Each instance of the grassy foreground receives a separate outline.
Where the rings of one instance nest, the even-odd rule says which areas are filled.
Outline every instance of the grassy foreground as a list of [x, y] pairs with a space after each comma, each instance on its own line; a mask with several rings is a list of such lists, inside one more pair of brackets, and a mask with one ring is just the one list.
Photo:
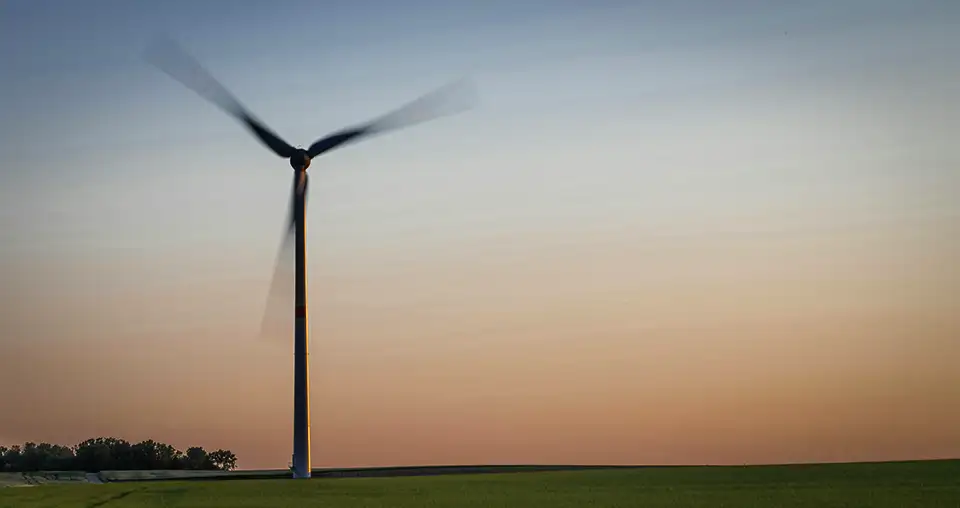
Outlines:
[[669, 467], [625, 470], [437, 476], [429, 477], [316, 479], [307, 481], [283, 480], [181, 481], [95, 485], [44, 485], [28, 488], [7, 488], [0, 490], [0, 508], [141, 507], [327, 507], [504, 507], [725, 507], [960, 507], [960, 461], [897, 462], [893, 463], [732, 467]]

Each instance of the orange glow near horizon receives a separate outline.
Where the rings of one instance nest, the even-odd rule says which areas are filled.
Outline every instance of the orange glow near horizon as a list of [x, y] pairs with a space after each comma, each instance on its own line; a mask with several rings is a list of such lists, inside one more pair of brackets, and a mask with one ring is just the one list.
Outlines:
[[[920, 224], [904, 230], [719, 240], [707, 245], [686, 240], [661, 243], [658, 248], [623, 241], [598, 248], [572, 247], [554, 259], [536, 262], [492, 246], [471, 270], [428, 258], [401, 266], [375, 268], [369, 277], [329, 279], [323, 269], [312, 284], [312, 390], [315, 467], [461, 463], [712, 464], [941, 458], [960, 455], [960, 377], [956, 341], [960, 328], [951, 291], [958, 286], [957, 273], [935, 268], [950, 259], [917, 258], [937, 242], [942, 253], [957, 252], [956, 241]], [[25, 344], [4, 354], [19, 361], [4, 368], [30, 383], [4, 383], [4, 401], [36, 410], [6, 414], [5, 439], [74, 442], [95, 435], [162, 440], [183, 448], [193, 445], [234, 449], [243, 468], [283, 468], [290, 444], [290, 359], [286, 346], [253, 340], [257, 310], [235, 307], [239, 316], [192, 317], [161, 327], [163, 315], [146, 307], [139, 315], [146, 332], [129, 326], [118, 339], [90, 337], [86, 344], [51, 339], [48, 349]], [[252, 284], [234, 282], [220, 287], [194, 285], [194, 301], [230, 302], [232, 294], [255, 292]], [[160, 289], [137, 298], [122, 298], [110, 309], [134, 311], [143, 299], [163, 299]], [[110, 316], [85, 314], [85, 318], [106, 327]]]

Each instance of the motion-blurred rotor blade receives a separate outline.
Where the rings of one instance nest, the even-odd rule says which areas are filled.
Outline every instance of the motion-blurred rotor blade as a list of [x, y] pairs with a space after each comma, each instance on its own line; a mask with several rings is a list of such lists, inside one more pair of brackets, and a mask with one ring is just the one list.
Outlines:
[[303, 195], [302, 200], [305, 214], [308, 198], [308, 193], [309, 175], [304, 171], [298, 173], [299, 178], [295, 179], [297, 187], [296, 192]]
[[305, 206], [308, 181], [305, 171], [295, 174], [288, 205], [288, 211], [280, 244], [261, 326], [260, 338], [268, 339], [287, 339], [291, 337], [293, 324], [292, 311], [295, 301], [295, 260], [294, 255], [295, 225], [295, 210], [297, 195], [303, 194]]
[[363, 125], [335, 132], [313, 143], [308, 150], [308, 154], [312, 158], [345, 144], [372, 135], [414, 125], [467, 110], [475, 104], [475, 92], [470, 82], [464, 79], [444, 86], [396, 110]]
[[264, 144], [280, 157], [289, 158], [296, 150], [255, 117], [222, 85], [214, 78], [190, 55], [171, 39], [159, 38], [147, 47], [145, 54], [147, 60], [162, 71], [199, 95], [210, 101], [245, 124], [256, 136]]

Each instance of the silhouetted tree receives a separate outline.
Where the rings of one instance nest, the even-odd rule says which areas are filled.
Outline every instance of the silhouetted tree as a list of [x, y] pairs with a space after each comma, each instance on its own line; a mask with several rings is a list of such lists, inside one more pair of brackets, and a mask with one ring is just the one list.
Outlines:
[[0, 472], [4, 472], [9, 470], [8, 465], [8, 459], [7, 455], [10, 450], [5, 446], [0, 445]]
[[206, 451], [201, 447], [191, 447], [187, 449], [185, 456], [185, 469], [197, 470], [208, 469], [215, 469]]
[[25, 442], [20, 452], [20, 471], [39, 471], [42, 459], [40, 455], [37, 451], [37, 447], [36, 443], [30, 442]]
[[50, 471], [56, 471], [69, 470], [74, 467], [75, 459], [73, 451], [69, 448], [65, 446], [47, 443], [41, 443], [36, 447], [35, 452], [39, 457], [39, 470]]
[[80, 470], [90, 472], [109, 470], [184, 469], [203, 470], [231, 470], [236, 468], [236, 456], [228, 450], [217, 450], [209, 454], [201, 447], [189, 447], [186, 454], [167, 444], [149, 440], [133, 444], [121, 439], [100, 437], [86, 440], [71, 448], [55, 444], [26, 442], [23, 446], [15, 445], [10, 447], [0, 446], [0, 471], [16, 472]]
[[213, 465], [217, 469], [228, 471], [236, 468], [236, 457], [231, 451], [219, 449], [209, 453], [209, 460]]
[[122, 465], [124, 469], [133, 469], [130, 457], [123, 457], [128, 460], [117, 460], [122, 458], [114, 455], [115, 441], [120, 441], [110, 438], [96, 438], [86, 440], [78, 444], [74, 449], [76, 469], [92, 472], [97, 472], [117, 468]]
[[10, 471], [17, 472], [22, 471], [22, 462], [21, 445], [12, 445], [5, 453], [5, 459], [7, 470]]

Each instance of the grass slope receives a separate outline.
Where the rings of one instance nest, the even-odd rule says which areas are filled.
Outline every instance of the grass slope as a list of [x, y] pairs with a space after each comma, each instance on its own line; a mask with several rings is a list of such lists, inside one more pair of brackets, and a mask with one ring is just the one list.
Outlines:
[[23, 489], [3, 489], [0, 498], [1, 508], [140, 507], [314, 507], [489, 507], [493, 506], [544, 507], [733, 507], [960, 507], [960, 460], [892, 463], [731, 467], [670, 467], [637, 469], [388, 478], [329, 478], [307, 481], [286, 480], [180, 481], [94, 485], [47, 485]]

